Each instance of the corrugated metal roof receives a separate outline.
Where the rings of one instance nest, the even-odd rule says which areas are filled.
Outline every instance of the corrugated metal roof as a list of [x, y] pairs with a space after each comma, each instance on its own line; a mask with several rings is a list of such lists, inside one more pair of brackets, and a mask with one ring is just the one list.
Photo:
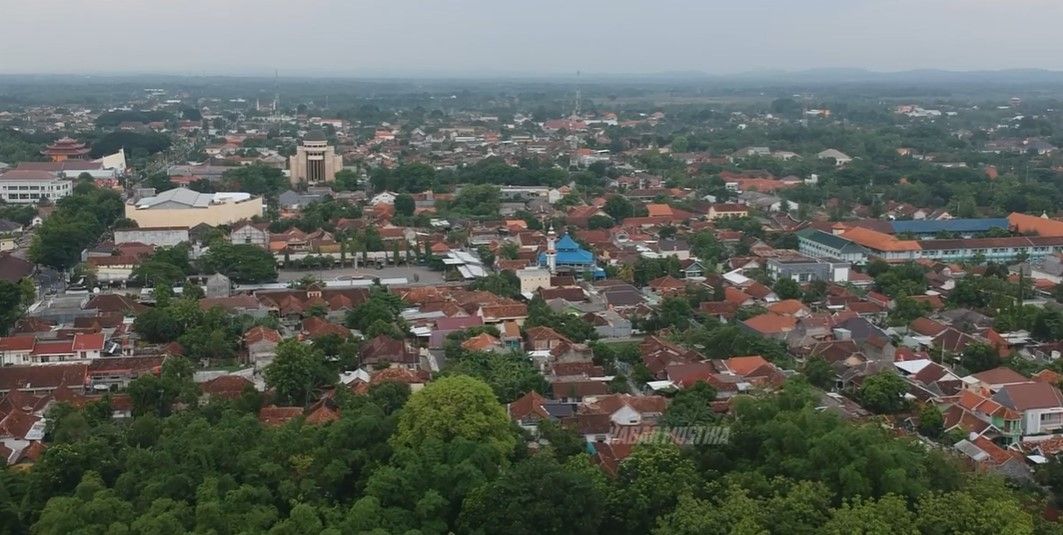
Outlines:
[[984, 219], [960, 219], [938, 220], [900, 220], [891, 222], [892, 230], [897, 233], [932, 234], [940, 232], [972, 233], [988, 231], [995, 228], [1008, 229], [1010, 224], [1006, 218], [986, 218]]

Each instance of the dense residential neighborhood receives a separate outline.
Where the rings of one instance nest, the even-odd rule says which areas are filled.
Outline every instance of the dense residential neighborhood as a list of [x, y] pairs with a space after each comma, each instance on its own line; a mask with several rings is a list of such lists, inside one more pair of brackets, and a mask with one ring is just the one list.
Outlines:
[[[851, 526], [877, 519], [876, 533], [1053, 533], [1063, 493], [1063, 164], [1055, 144], [1063, 140], [1063, 120], [1050, 99], [995, 94], [869, 103], [830, 91], [676, 105], [646, 86], [621, 87], [641, 99], [616, 99], [604, 83], [489, 93], [478, 89], [452, 105], [444, 87], [386, 102], [337, 93], [331, 103], [295, 83], [268, 92], [235, 84], [206, 87], [115, 85], [108, 100], [61, 94], [18, 107], [0, 101], [0, 391], [0, 452], [9, 467], [0, 486], [14, 501], [0, 516], [3, 532], [68, 532], [108, 499], [136, 532], [237, 531], [316, 532], [477, 532], [549, 520], [557, 525], [518, 532], [707, 533], [717, 524], [764, 532], [861, 532]], [[503, 495], [511, 512], [491, 507]]]

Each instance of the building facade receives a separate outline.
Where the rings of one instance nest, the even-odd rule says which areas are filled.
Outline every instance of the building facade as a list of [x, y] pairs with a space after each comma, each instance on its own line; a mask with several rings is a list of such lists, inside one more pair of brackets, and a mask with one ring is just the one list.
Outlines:
[[186, 242], [190, 241], [188, 227], [151, 227], [120, 229], [114, 230], [115, 244], [136, 242], [163, 247], [171, 247]]
[[323, 133], [318, 130], [310, 133], [304, 138], [295, 155], [291, 156], [289, 160], [290, 180], [293, 185], [302, 184], [311, 185], [334, 182], [336, 173], [343, 168], [342, 156], [336, 154], [334, 147], [329, 145]]
[[125, 217], [136, 221], [139, 227], [181, 226], [190, 228], [200, 224], [205, 224], [214, 226], [232, 223], [262, 215], [263, 211], [263, 198], [244, 193], [222, 192], [211, 194], [200, 193], [184, 188], [175, 188], [125, 205]]
[[833, 282], [847, 282], [849, 278], [850, 264], [840, 260], [820, 259], [804, 256], [768, 258], [766, 266], [768, 273], [776, 280], [786, 278], [802, 283], [818, 280]]
[[72, 189], [71, 180], [59, 178], [54, 174], [46, 171], [26, 170], [16, 169], [0, 174], [0, 199], [8, 203], [21, 204], [35, 204], [44, 199], [54, 202], [71, 194]]

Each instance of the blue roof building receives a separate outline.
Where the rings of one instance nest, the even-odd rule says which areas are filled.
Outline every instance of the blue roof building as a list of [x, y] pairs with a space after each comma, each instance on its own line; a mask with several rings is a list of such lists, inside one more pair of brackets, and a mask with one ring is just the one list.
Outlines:
[[[596, 278], [605, 278], [605, 271], [596, 264], [594, 254], [581, 247], [570, 235], [566, 234], [559, 239], [555, 246], [556, 256], [555, 271], [570, 271], [578, 273], [582, 273], [588, 270], [592, 270]], [[538, 262], [540, 266], [550, 268], [546, 251], [539, 255]]]
[[983, 218], [981, 219], [958, 219], [936, 220], [900, 220], [891, 222], [891, 226], [895, 234], [911, 234], [919, 236], [931, 236], [943, 232], [965, 235], [983, 234], [993, 229], [1009, 230], [1009, 221], [1005, 218]]

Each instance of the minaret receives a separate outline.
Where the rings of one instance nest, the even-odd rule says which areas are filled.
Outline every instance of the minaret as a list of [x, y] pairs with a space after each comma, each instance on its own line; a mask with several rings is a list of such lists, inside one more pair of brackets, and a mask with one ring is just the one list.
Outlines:
[[556, 259], [555, 238], [556, 236], [553, 228], [551, 224], [548, 232], [547, 239], [547, 248], [546, 255], [547, 267], [551, 274], [556, 273]]

